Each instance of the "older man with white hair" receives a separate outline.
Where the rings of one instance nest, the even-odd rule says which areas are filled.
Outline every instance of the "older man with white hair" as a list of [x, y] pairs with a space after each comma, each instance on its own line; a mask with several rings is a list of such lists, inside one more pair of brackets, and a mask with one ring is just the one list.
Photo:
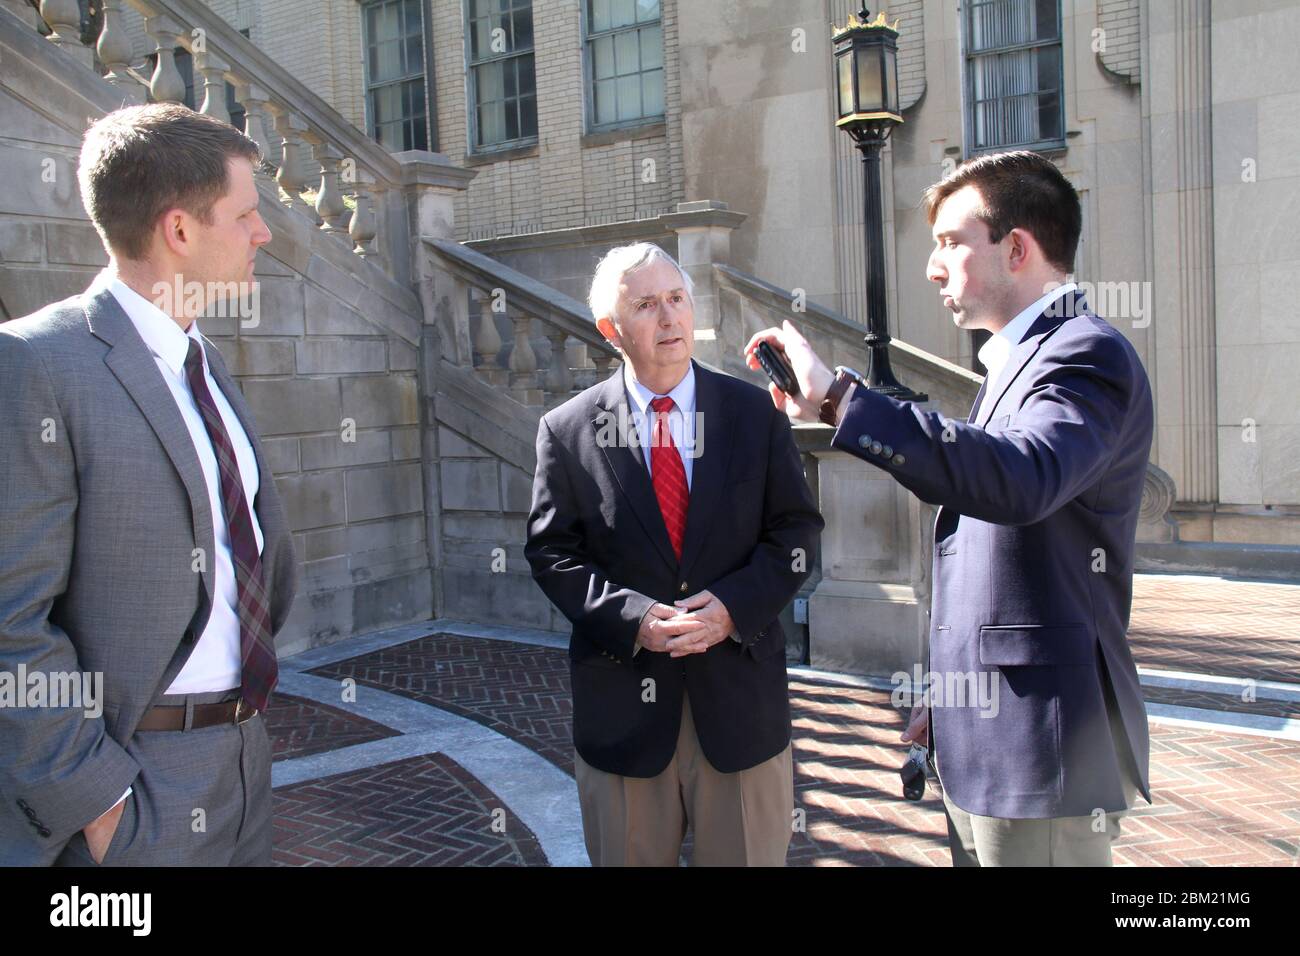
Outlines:
[[573, 625], [570, 647], [576, 773], [588, 852], [594, 865], [676, 865], [688, 824], [694, 833], [693, 865], [783, 865], [790, 838], [793, 812], [791, 729], [780, 613], [805, 579], [822, 521], [809, 491], [786, 417], [775, 410], [761, 389], [693, 362], [693, 303], [690, 280], [670, 255], [651, 243], [614, 248], [601, 260], [592, 283], [590, 305], [598, 327], [625, 359], [615, 374], [545, 415], [538, 428], [537, 461], [526, 551], [536, 582]]

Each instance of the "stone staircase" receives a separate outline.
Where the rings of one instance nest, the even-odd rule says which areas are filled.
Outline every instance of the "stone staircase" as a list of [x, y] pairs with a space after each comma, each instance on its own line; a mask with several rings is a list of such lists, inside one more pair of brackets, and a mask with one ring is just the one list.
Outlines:
[[[523, 552], [539, 416], [617, 369], [618, 355], [601, 337], [585, 304], [456, 240], [453, 200], [475, 174], [429, 152], [388, 153], [197, 0], [134, 0], [103, 3], [104, 28], [93, 53], [73, 30], [75, 3], [44, 3], [54, 33], [47, 39], [0, 1], [0, 169], [34, 184], [51, 168], [45, 188], [0, 193], [0, 305], [9, 319], [81, 290], [106, 259], [75, 192], [77, 151], [86, 123], [123, 103], [180, 98], [172, 51], [187, 49], [203, 82], [202, 111], [227, 119], [225, 85], [231, 83], [249, 135], [261, 145], [267, 162], [258, 179], [264, 217], [275, 237], [257, 259], [264, 307], [256, 325], [216, 318], [201, 323], [226, 357], [257, 418], [303, 561], [304, 587], [279, 646], [283, 654], [395, 624], [444, 617], [564, 631], [568, 626], [534, 585]], [[791, 658], [858, 672], [886, 673], [918, 659], [926, 631], [930, 511], [885, 476], [829, 448], [830, 429], [817, 425], [795, 429], [809, 479], [828, 523], [805, 590], [785, 614]], [[739, 350], [754, 331], [790, 318], [831, 364], [868, 365], [861, 326], [730, 265], [728, 234], [745, 216], [708, 200], [683, 204], [657, 227], [678, 231], [678, 256], [696, 286], [697, 359], [762, 387], [765, 377], [744, 367]], [[964, 419], [978, 388], [979, 376], [895, 339], [889, 348], [897, 375], [946, 415]], [[132, 61], [121, 36], [126, 16], [140, 16], [157, 49], [149, 70]]]

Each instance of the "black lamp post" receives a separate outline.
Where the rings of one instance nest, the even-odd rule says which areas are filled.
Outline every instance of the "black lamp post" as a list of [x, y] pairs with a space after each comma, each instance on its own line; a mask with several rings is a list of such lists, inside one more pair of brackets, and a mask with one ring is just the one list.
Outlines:
[[928, 397], [899, 384], [890, 367], [888, 347], [891, 340], [888, 334], [880, 153], [894, 126], [904, 121], [899, 112], [896, 56], [898, 31], [886, 23], [883, 11], [873, 21], [864, 3], [857, 16], [850, 14], [847, 25], [833, 30], [837, 99], [837, 127], [846, 131], [862, 154], [864, 173], [864, 225], [867, 254], [867, 290], [868, 332], [864, 338], [869, 354], [868, 387], [901, 400], [923, 402]]

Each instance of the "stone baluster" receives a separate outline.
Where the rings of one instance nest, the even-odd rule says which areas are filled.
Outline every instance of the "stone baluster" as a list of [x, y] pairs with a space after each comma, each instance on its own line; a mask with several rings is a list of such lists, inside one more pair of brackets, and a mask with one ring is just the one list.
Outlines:
[[356, 207], [349, 224], [348, 233], [355, 244], [353, 252], [365, 258], [376, 255], [374, 244], [377, 227], [372, 195], [374, 184], [367, 175], [358, 171], [357, 180], [353, 188]]
[[81, 24], [81, 14], [78, 0], [41, 0], [39, 7], [40, 15], [53, 31], [48, 39], [63, 47], [70, 48], [70, 52], [79, 52], [83, 49], [80, 38]]
[[383, 269], [384, 266], [383, 240], [386, 220], [386, 193], [390, 185], [384, 180], [366, 178], [363, 184], [369, 196], [370, 216], [374, 224], [372, 228], [373, 234], [366, 251], [359, 253]]
[[276, 175], [276, 180], [282, 190], [288, 195], [291, 207], [315, 222], [316, 211], [304, 201], [301, 192], [306, 184], [302, 174], [302, 163], [303, 133], [308, 128], [302, 118], [286, 109], [279, 108], [272, 104], [272, 110], [276, 113], [275, 128], [282, 140], [281, 163]]
[[103, 25], [96, 44], [96, 49], [100, 62], [109, 70], [105, 78], [138, 103], [144, 100], [138, 79], [128, 72], [134, 55], [134, 47], [123, 26], [121, 0], [103, 0]]
[[[318, 161], [318, 149], [326, 144], [325, 138], [307, 124], [301, 135], [302, 143], [300, 152], [303, 163], [301, 174], [302, 189], [310, 189], [318, 185], [322, 169]], [[323, 228], [325, 221], [317, 209], [319, 194], [317, 190], [315, 197], [309, 201], [304, 196], [304, 209], [311, 220], [319, 228]]]
[[155, 44], [156, 62], [150, 82], [150, 92], [154, 102], [167, 102], [182, 103], [185, 95], [185, 83], [175, 63], [175, 48], [179, 46], [183, 31], [175, 21], [165, 16], [153, 16], [145, 19], [145, 30]]
[[262, 155], [262, 160], [255, 172], [259, 178], [268, 182], [273, 181], [274, 176], [270, 162], [272, 151], [272, 141], [267, 127], [269, 118], [268, 106], [269, 102], [269, 93], [263, 86], [237, 78], [234, 84], [237, 100], [245, 109], [245, 134], [257, 143]]
[[613, 360], [612, 356], [602, 350], [595, 350], [592, 355], [592, 361], [597, 371], [597, 380], [602, 381], [609, 377], [610, 371], [610, 365]]
[[339, 172], [342, 156], [340, 151], [328, 143], [321, 142], [313, 146], [313, 154], [321, 168], [321, 180], [315, 208], [321, 220], [321, 229], [328, 233], [342, 237], [347, 237], [347, 209], [339, 183]]
[[492, 308], [492, 294], [487, 290], [478, 290], [478, 301], [480, 312], [480, 323], [474, 338], [474, 350], [477, 356], [477, 367], [482, 370], [495, 370], [499, 368], [497, 357], [503, 344], [497, 329]]
[[575, 337], [569, 337], [566, 342], [566, 360], [571, 369], [591, 369], [591, 361], [586, 343]]
[[229, 124], [231, 118], [228, 112], [225, 75], [229, 69], [229, 65], [207, 49], [194, 53], [194, 69], [202, 75], [204, 94], [199, 111]]
[[537, 361], [530, 337], [533, 316], [513, 308], [512, 322], [514, 327], [514, 341], [509, 360], [509, 381], [512, 394], [521, 403], [533, 405], [542, 404], [543, 396], [537, 384]]
[[549, 325], [546, 330], [546, 336], [551, 346], [551, 357], [544, 384], [548, 393], [559, 396], [567, 395], [573, 388], [573, 377], [568, 361], [565, 345], [567, 335], [563, 330]]

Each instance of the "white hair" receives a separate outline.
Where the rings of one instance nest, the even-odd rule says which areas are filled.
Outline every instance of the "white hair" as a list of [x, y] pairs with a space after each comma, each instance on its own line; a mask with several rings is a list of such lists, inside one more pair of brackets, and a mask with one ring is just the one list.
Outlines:
[[609, 250], [598, 264], [591, 285], [588, 301], [594, 319], [614, 318], [621, 285], [628, 274], [657, 261], [667, 262], [677, 270], [682, 279], [682, 286], [688, 299], [694, 305], [692, 281], [674, 258], [657, 245], [647, 242], [639, 242], [633, 244], [615, 247]]

